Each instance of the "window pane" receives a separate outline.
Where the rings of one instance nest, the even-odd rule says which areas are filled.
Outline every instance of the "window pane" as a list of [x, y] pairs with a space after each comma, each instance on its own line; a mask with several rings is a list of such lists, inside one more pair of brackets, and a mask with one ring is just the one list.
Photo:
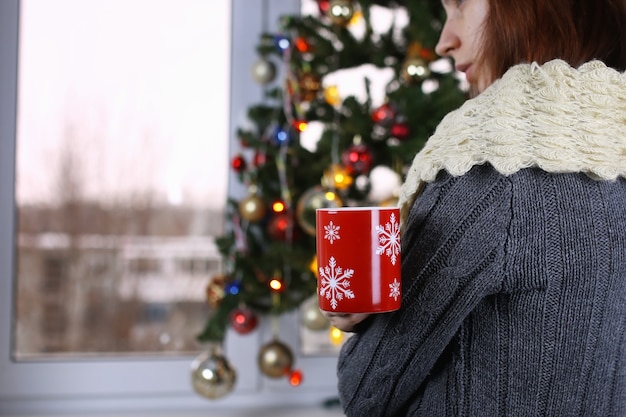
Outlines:
[[18, 206], [14, 356], [20, 359], [61, 356], [182, 353], [198, 350], [194, 337], [206, 320], [205, 286], [211, 274], [221, 270], [221, 260], [212, 238], [222, 232], [228, 169], [228, 101], [230, 1], [224, 0], [22, 0], [20, 23], [16, 202]]

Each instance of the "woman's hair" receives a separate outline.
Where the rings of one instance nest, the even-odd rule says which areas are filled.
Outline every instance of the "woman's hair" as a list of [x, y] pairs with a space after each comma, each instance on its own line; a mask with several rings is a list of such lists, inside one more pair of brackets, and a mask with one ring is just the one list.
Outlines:
[[529, 63], [535, 61], [541, 64], [553, 59], [561, 59], [575, 67], [593, 59], [601, 60], [608, 66], [620, 71], [626, 70], [626, 0], [489, 0], [489, 13], [485, 22], [483, 35], [485, 64], [492, 69], [495, 78], [500, 78], [509, 67], [521, 63]]

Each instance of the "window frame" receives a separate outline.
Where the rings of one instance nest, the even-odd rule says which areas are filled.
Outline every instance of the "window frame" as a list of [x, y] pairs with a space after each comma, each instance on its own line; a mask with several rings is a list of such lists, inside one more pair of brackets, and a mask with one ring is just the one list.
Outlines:
[[[0, 165], [0, 199], [0, 416], [26, 412], [41, 414], [93, 411], [103, 412], [115, 410], [198, 409], [286, 405], [313, 405], [336, 396], [335, 358], [327, 356], [300, 356], [297, 311], [280, 317], [281, 339], [295, 348], [297, 367], [303, 370], [305, 380], [302, 386], [293, 389], [285, 380], [269, 380], [259, 373], [256, 358], [257, 349], [271, 338], [270, 324], [265, 319], [256, 333], [244, 336], [229, 332], [225, 344], [226, 355], [237, 370], [237, 385], [235, 391], [218, 401], [206, 400], [194, 393], [190, 381], [190, 364], [194, 357], [141, 358], [137, 357], [109, 358], [92, 357], [87, 359], [16, 362], [11, 358], [15, 254], [15, 152], [18, 62], [19, 0], [1, 0], [0, 5]], [[300, 0], [233, 0], [231, 4], [231, 95], [229, 128], [231, 145], [235, 142], [237, 125], [244, 120], [249, 106], [262, 100], [262, 92], [248, 72], [257, 57], [255, 48], [259, 33], [268, 29], [263, 25], [277, 23], [280, 15], [300, 13]], [[245, 191], [231, 171], [229, 179], [229, 196], [243, 195]], [[236, 146], [230, 146], [229, 159], [237, 152]]]

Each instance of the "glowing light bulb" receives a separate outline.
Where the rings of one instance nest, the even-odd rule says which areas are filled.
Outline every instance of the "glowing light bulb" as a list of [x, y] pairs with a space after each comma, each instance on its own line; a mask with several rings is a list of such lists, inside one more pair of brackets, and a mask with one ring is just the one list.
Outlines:
[[342, 331], [337, 328], [333, 326], [331, 326], [329, 332], [330, 340], [333, 345], [338, 346], [342, 343], [343, 339], [344, 336]]
[[275, 278], [269, 282], [269, 285], [272, 290], [279, 292], [283, 289], [283, 284], [279, 279]]
[[316, 278], [317, 277], [318, 267], [317, 260], [317, 256], [315, 255], [312, 260], [309, 267], [311, 271], [312, 272], [316, 274]]
[[299, 386], [302, 382], [303, 378], [302, 372], [299, 370], [295, 370], [290, 373], [289, 378], [289, 384], [295, 387]]
[[285, 204], [281, 201], [275, 201], [272, 205], [272, 210], [276, 213], [280, 213], [284, 212], [286, 208]]

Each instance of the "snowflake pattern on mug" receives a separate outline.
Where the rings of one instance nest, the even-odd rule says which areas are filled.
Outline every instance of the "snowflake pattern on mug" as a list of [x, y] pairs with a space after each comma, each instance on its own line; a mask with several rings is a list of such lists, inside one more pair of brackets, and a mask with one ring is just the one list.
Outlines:
[[326, 226], [324, 226], [325, 234], [324, 238], [329, 240], [330, 244], [333, 244], [334, 240], [336, 240], [340, 239], [339, 232], [340, 226], [338, 226], [334, 225], [332, 221]]
[[401, 295], [400, 288], [400, 282], [396, 279], [398, 278], [394, 278], [394, 282], [390, 284], [389, 283], [390, 292], [389, 297], [394, 299], [395, 301]]
[[400, 253], [401, 248], [399, 223], [393, 213], [390, 215], [390, 221], [386, 223], [384, 227], [379, 225], [375, 227], [379, 235], [379, 245], [376, 250], [376, 254], [380, 255], [384, 253], [385, 255], [389, 256], [393, 265], [397, 263], [397, 258]]
[[355, 298], [354, 292], [350, 288], [350, 280], [354, 274], [354, 269], [344, 269], [340, 266], [338, 266], [334, 257], [329, 258], [329, 265], [325, 267], [319, 267], [320, 282], [319, 289], [319, 294], [329, 300], [332, 308], [335, 310], [339, 302], [345, 298], [351, 299]]

